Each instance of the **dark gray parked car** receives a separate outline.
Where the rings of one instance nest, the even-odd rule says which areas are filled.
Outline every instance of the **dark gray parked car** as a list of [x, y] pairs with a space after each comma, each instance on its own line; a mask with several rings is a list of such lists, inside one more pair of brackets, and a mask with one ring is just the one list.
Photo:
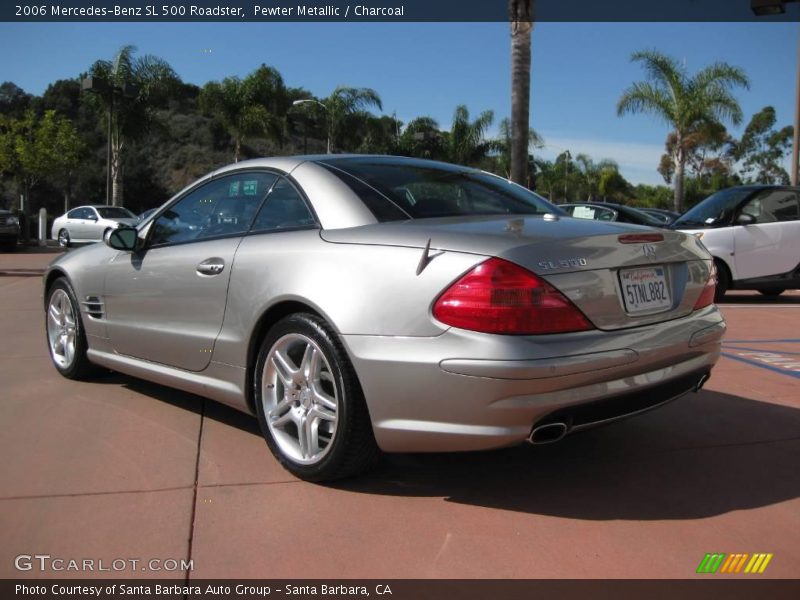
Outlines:
[[0, 209], [0, 247], [6, 251], [12, 251], [16, 248], [20, 234], [20, 226], [18, 218], [14, 214], [7, 210]]

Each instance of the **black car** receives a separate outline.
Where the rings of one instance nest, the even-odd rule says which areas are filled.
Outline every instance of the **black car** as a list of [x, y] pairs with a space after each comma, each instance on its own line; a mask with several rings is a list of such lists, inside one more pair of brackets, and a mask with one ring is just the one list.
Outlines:
[[610, 221], [643, 225], [654, 227], [666, 227], [666, 223], [662, 220], [652, 216], [638, 209], [614, 203], [596, 202], [582, 202], [559, 205], [559, 207], [568, 213], [571, 217], [606, 221]]
[[8, 210], [0, 210], [0, 247], [8, 251], [12, 251], [16, 248], [20, 232], [20, 227], [18, 218]]
[[670, 224], [680, 217], [680, 213], [671, 210], [646, 207], [637, 207], [638, 210], [663, 221], [666, 225]]

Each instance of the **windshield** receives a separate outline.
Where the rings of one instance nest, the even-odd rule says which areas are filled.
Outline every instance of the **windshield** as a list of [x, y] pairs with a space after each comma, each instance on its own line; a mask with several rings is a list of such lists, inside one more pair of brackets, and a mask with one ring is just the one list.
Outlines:
[[[356, 159], [331, 159], [322, 163], [338, 176], [354, 190], [380, 221], [478, 215], [504, 215], [515, 214], [542, 215], [548, 213], [564, 215], [562, 211], [538, 195], [503, 179], [486, 173], [450, 165], [360, 158]], [[368, 194], [366, 187], [378, 192], [381, 198], [376, 198], [374, 193]]]
[[132, 219], [138, 218], [128, 210], [122, 207], [95, 207], [101, 218], [118, 219], [124, 218], [125, 219], [131, 218]]
[[754, 190], [750, 188], [729, 188], [715, 193], [693, 207], [673, 222], [673, 228], [689, 227], [707, 227], [722, 223], [728, 223], [732, 217], [733, 212], [738, 204]]

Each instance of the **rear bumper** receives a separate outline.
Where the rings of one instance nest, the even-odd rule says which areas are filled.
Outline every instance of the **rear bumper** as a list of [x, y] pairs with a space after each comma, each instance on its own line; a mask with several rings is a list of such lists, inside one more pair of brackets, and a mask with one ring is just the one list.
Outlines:
[[712, 306], [684, 318], [627, 330], [586, 332], [548, 336], [498, 336], [452, 329], [436, 337], [342, 336], [365, 393], [378, 444], [384, 450], [394, 452], [478, 450], [513, 445], [526, 440], [534, 426], [568, 414], [573, 430], [648, 409], [691, 391], [718, 360], [725, 324], [717, 308]]

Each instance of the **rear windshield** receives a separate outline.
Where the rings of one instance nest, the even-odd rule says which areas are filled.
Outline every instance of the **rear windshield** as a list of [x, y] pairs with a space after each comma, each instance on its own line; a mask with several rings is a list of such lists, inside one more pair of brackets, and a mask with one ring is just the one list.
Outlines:
[[712, 227], [721, 223], [726, 224], [730, 221], [737, 205], [754, 190], [746, 188], [729, 188], [715, 193], [699, 203], [671, 223], [673, 228], [690, 227]]
[[[358, 195], [379, 221], [478, 215], [538, 215], [549, 213], [564, 215], [563, 211], [536, 194], [501, 178], [478, 171], [443, 164], [411, 163], [404, 161], [357, 159], [330, 159], [320, 163], [334, 173]], [[365, 197], [364, 187], [354, 183], [352, 177], [378, 192]], [[375, 206], [382, 201], [388, 206]]]
[[109, 218], [113, 219], [118, 218], [136, 218], [136, 216], [132, 213], [126, 209], [121, 207], [97, 207], [96, 209], [99, 214], [102, 218]]

